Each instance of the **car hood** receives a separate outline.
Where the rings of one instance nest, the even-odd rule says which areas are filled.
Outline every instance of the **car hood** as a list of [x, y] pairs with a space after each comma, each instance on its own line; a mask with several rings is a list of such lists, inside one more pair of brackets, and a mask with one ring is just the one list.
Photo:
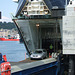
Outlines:
[[44, 54], [42, 53], [34, 53], [30, 55], [40, 55], [40, 56]]

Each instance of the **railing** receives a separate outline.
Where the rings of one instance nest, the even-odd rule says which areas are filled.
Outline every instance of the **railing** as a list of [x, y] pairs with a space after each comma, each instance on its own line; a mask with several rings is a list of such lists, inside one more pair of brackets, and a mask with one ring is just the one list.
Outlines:
[[0, 75], [3, 75], [1, 73], [11, 71], [11, 69], [3, 71], [2, 72], [0, 71]]
[[19, 15], [19, 14], [21, 11], [26, 2], [26, 0], [20, 0], [18, 6], [16, 14], [16, 16]]
[[26, 15], [21, 15], [17, 17], [19, 18], [17, 19], [50, 19], [51, 17], [51, 15], [30, 15], [32, 16]]
[[11, 75], [11, 66], [10, 62], [4, 62], [0, 64], [0, 75]]

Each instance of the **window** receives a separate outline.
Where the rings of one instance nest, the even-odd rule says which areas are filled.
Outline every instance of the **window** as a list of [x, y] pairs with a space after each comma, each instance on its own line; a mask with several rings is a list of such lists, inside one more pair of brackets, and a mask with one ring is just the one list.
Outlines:
[[39, 10], [38, 12], [37, 10], [37, 14], [40, 14]]
[[35, 14], [35, 11], [32, 11], [32, 14]]
[[43, 50], [43, 52], [46, 52], [46, 50]]
[[35, 51], [35, 53], [42, 53], [42, 51]]
[[40, 2], [40, 5], [44, 5], [44, 3], [42, 2]]

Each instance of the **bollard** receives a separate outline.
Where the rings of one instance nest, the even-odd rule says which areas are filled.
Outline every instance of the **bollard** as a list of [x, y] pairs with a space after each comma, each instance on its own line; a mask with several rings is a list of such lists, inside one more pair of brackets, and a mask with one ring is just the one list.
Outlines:
[[6, 63], [7, 61], [6, 55], [3, 55], [3, 58]]
[[53, 58], [52, 57], [49, 52], [49, 58]]
[[3, 62], [5, 63], [1, 63], [1, 75], [11, 75], [11, 66], [9, 62]]
[[2, 54], [0, 52], [0, 60], [2, 63]]
[[52, 58], [52, 56], [49, 57]]
[[49, 54], [49, 59], [50, 57], [50, 52]]
[[26, 59], [26, 51], [25, 53], [25, 61]]

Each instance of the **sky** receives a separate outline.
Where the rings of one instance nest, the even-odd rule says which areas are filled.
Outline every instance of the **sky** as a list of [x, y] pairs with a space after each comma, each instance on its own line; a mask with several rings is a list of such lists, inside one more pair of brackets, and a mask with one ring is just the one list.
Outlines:
[[18, 4], [14, 2], [12, 1], [14, 0], [1, 0], [0, 3], [0, 10], [2, 13], [2, 19], [0, 19], [0, 23], [1, 21], [4, 22], [12, 22], [11, 16], [11, 12], [14, 16], [15, 15], [17, 8]]

